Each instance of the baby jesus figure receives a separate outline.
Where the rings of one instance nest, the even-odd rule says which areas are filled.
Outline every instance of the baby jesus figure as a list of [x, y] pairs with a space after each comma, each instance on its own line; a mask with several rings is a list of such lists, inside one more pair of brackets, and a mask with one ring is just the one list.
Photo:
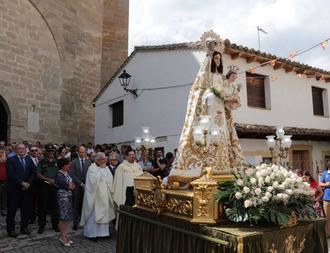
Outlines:
[[229, 70], [227, 74], [225, 75], [225, 79], [223, 85], [217, 85], [213, 86], [210, 90], [216, 97], [224, 102], [226, 107], [231, 110], [234, 110], [241, 106], [239, 94], [242, 86], [240, 83], [234, 82], [237, 78], [237, 73], [238, 67], [234, 66], [229, 66]]

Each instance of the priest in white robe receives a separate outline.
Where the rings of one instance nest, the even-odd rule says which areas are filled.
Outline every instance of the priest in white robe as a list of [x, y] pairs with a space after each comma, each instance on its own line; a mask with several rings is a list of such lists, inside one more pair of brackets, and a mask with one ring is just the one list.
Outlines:
[[114, 197], [115, 202], [118, 207], [123, 204], [132, 206], [134, 203], [134, 193], [133, 195], [134, 187], [134, 178], [144, 173], [139, 163], [136, 162], [135, 151], [131, 149], [126, 152], [125, 156], [125, 160], [117, 167], [114, 179], [113, 189]]
[[87, 174], [86, 180], [84, 197], [81, 218], [81, 225], [84, 226], [84, 236], [90, 239], [97, 239], [97, 237], [107, 237], [110, 235], [109, 230], [109, 224], [115, 217], [113, 200], [111, 190], [113, 183], [113, 177], [109, 169], [106, 165], [106, 155], [102, 152], [98, 152], [95, 158], [95, 162], [89, 168]]

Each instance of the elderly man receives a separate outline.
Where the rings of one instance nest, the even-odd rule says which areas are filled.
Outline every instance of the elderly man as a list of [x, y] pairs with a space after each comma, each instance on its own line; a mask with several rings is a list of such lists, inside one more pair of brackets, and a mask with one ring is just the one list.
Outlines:
[[110, 235], [109, 230], [109, 222], [115, 218], [114, 207], [112, 198], [110, 190], [112, 186], [113, 182], [113, 178], [111, 173], [109, 169], [106, 164], [106, 155], [102, 152], [98, 152], [95, 158], [95, 162], [88, 168], [85, 187], [85, 193], [83, 203], [81, 218], [80, 224], [84, 226], [84, 236], [94, 241], [97, 240], [97, 237], [107, 237]]
[[6, 219], [8, 236], [13, 237], [17, 237], [15, 230], [15, 217], [17, 208], [21, 208], [21, 233], [26, 234], [31, 234], [27, 227], [30, 216], [30, 209], [31, 205], [30, 190], [32, 184], [35, 176], [35, 168], [32, 161], [29, 157], [25, 155], [25, 145], [21, 143], [17, 144], [15, 149], [16, 153], [15, 155], [7, 159], [6, 164], [8, 180], [8, 186], [7, 190], [8, 194], [7, 205], [8, 205], [7, 220]]
[[79, 153], [79, 157], [73, 160], [71, 166], [71, 172], [70, 174], [76, 187], [73, 192], [73, 230], [77, 230], [81, 213], [84, 194], [85, 185], [87, 172], [88, 169], [91, 164], [91, 162], [87, 157], [86, 150], [84, 146], [80, 146], [78, 151]]
[[117, 152], [111, 152], [109, 156], [109, 164], [108, 166], [113, 177], [114, 177], [116, 169], [118, 166], [119, 165], [118, 154]]

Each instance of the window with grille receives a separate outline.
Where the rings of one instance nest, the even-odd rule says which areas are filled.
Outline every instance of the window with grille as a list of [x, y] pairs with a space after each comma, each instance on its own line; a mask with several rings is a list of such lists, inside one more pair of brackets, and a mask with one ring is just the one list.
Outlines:
[[114, 103], [109, 106], [111, 111], [112, 117], [112, 127], [117, 127], [123, 125], [124, 121], [124, 106], [123, 101], [121, 101]]

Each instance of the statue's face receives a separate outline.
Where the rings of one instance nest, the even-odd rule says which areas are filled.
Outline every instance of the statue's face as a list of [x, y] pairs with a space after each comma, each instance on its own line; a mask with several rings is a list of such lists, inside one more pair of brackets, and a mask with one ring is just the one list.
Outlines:
[[230, 83], [231, 82], [234, 82], [237, 78], [237, 74], [236, 73], [232, 73], [229, 78]]
[[216, 66], [217, 67], [219, 67], [221, 62], [221, 55], [220, 54], [216, 54], [213, 59]]

